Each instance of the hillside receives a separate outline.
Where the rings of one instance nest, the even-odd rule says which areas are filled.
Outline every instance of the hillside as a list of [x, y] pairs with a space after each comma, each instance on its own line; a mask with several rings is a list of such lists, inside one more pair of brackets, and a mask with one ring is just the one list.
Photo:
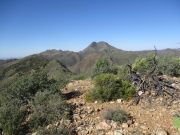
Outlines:
[[[95, 63], [98, 58], [103, 57], [107, 58], [111, 63], [119, 65], [123, 64], [127, 64], [132, 62], [138, 57], [142, 57], [150, 53], [153, 53], [153, 50], [137, 51], [126, 51], [116, 48], [109, 44], [105, 42], [101, 41], [102, 42], [93, 42], [84, 49], [83, 50], [78, 52], [68, 51], [56, 50], [54, 49], [45, 51], [39, 54], [29, 56], [24, 58], [20, 60], [20, 65], [19, 67], [19, 60], [1, 60], [0, 63], [1, 70], [0, 71], [0, 75], [3, 69], [7, 67], [10, 68], [14, 66], [19, 68], [23, 68], [29, 63], [25, 61], [31, 59], [34, 59], [36, 64], [35, 65], [40, 63], [38, 62], [38, 61], [42, 61], [40, 62], [41, 63], [47, 61], [56, 60], [67, 67], [70, 71], [75, 73], [86, 72], [90, 72], [90, 71], [92, 67]], [[180, 57], [180, 50], [178, 49], [167, 49], [163, 50], [158, 50], [158, 55], [163, 56], [171, 56]], [[34, 57], [38, 57], [39, 60], [35, 60]], [[31, 62], [28, 64], [32, 64]], [[18, 63], [18, 64], [14, 64], [17, 63]], [[32, 66], [34, 69], [33, 65]]]
[[[138, 57], [140, 57], [148, 54], [153, 52], [153, 50], [141, 51], [126, 51], [116, 48], [105, 42], [92, 42], [88, 47], [83, 50], [79, 52], [65, 51], [59, 50], [48, 50], [39, 54], [39, 55], [49, 59], [54, 59], [58, 60], [65, 65], [73, 72], [77, 73], [82, 72], [89, 71], [94, 64], [98, 58], [103, 57], [110, 59], [108, 60], [115, 64], [125, 64], [130, 63], [136, 59]], [[158, 53], [159, 55], [168, 56], [180, 56], [180, 51], [177, 49], [167, 49], [163, 50], [159, 50]]]
[[41, 56], [37, 55], [33, 55], [31, 56], [25, 57], [25, 58], [14, 61], [14, 60], [10, 62], [5, 62], [0, 65], [0, 87], [2, 87], [5, 85], [7, 85], [12, 82], [19, 77], [25, 75], [27, 75], [34, 71], [39, 70], [47, 72], [50, 79], [54, 79], [58, 81], [59, 81], [60, 78], [64, 78], [64, 80], [67, 78], [72, 74], [70, 70], [68, 69], [62, 64], [57, 60], [49, 60]]

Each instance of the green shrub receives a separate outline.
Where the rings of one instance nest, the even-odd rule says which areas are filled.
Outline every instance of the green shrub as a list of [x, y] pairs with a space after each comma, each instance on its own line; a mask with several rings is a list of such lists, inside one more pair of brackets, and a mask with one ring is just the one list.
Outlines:
[[134, 70], [142, 74], [147, 74], [152, 71], [152, 70], [154, 67], [155, 64], [156, 65], [156, 69], [154, 73], [158, 75], [163, 74], [174, 76], [180, 76], [180, 58], [172, 57], [156, 57], [156, 62], [154, 65], [153, 60], [153, 56], [152, 55], [148, 55], [150, 56], [147, 56], [143, 58], [137, 58], [133, 64], [132, 66]]
[[117, 75], [124, 80], [128, 80], [128, 70], [127, 66], [121, 65], [123, 66], [119, 66], [118, 68], [118, 72]]
[[56, 85], [56, 81], [52, 80], [49, 80], [47, 76], [47, 73], [42, 71], [37, 71], [33, 73], [32, 73], [29, 75], [25, 75], [19, 78], [13, 83], [8, 87], [6, 89], [7, 92], [11, 97], [19, 99], [23, 104], [27, 104], [27, 102], [37, 93], [35, 92], [47, 90], [56, 92], [57, 90]]
[[24, 120], [26, 112], [26, 108], [24, 106], [20, 106], [18, 103], [18, 101], [16, 101], [12, 99], [13, 100], [9, 100], [9, 102], [4, 102], [6, 103], [1, 104], [0, 109], [0, 129], [2, 129], [5, 134], [12, 135], [18, 135], [19, 133], [20, 127], [21, 129], [21, 124]]
[[130, 84], [129, 81], [125, 80], [122, 80], [121, 83], [121, 87], [119, 91], [118, 92], [118, 97], [115, 98], [118, 99], [119, 97], [123, 97], [121, 98], [126, 100], [132, 97], [135, 93], [135, 87]]
[[148, 56], [141, 58], [137, 58], [133, 64], [132, 66], [133, 70], [134, 70], [142, 74], [147, 74], [152, 70], [153, 62], [153, 57], [155, 56], [151, 55], [148, 55]]
[[73, 76], [72, 76], [71, 80], [85, 80], [87, 77], [87, 75], [81, 73]]
[[177, 128], [180, 133], [180, 117], [176, 116], [174, 116], [173, 119], [173, 123], [175, 127], [176, 128]]
[[52, 123], [53, 122], [61, 119], [64, 118], [64, 119], [69, 117], [69, 112], [70, 112], [69, 108], [65, 102], [64, 101], [61, 95], [58, 95], [58, 93], [52, 93], [49, 91], [45, 91], [43, 92], [37, 92], [34, 98], [30, 103], [33, 112], [31, 115], [30, 123], [30, 127], [33, 129], [38, 129], [36, 128], [47, 126], [47, 125]]
[[108, 120], [112, 120], [121, 124], [127, 121], [130, 117], [126, 112], [120, 109], [115, 109], [117, 110], [111, 109], [107, 109], [109, 110], [106, 110], [103, 114], [104, 119]]
[[[59, 85], [62, 87], [65, 84], [60, 82], [58, 84], [53, 80], [49, 80], [46, 72], [36, 71], [28, 75], [24, 75], [19, 78], [9, 86], [7, 88], [3, 89], [0, 90], [0, 129], [1, 129], [6, 133], [11, 135], [12, 134], [17, 134], [24, 130], [22, 126], [22, 123], [24, 123], [24, 118], [28, 116], [29, 114], [25, 112], [29, 112], [26, 106], [29, 106], [32, 110], [33, 112], [31, 122], [33, 126], [31, 127], [35, 127], [37, 123], [37, 125], [45, 125], [63, 116], [66, 116], [65, 112], [69, 112], [68, 109], [69, 108], [64, 102], [62, 95], [58, 89]], [[33, 104], [29, 104], [29, 102], [31, 103]]]
[[170, 57], [160, 57], [158, 63], [158, 72], [159, 70], [161, 74], [164, 74], [174, 76], [180, 76], [180, 58]]
[[92, 77], [96, 77], [95, 76], [100, 74], [103, 73], [110, 73], [117, 74], [117, 69], [109, 63], [107, 59], [103, 58], [99, 59], [98, 59], [93, 69], [92, 76]]
[[135, 90], [133, 86], [131, 86], [129, 82], [121, 79], [115, 75], [111, 74], [99, 74], [101, 75], [97, 75], [94, 79], [94, 86], [95, 86], [92, 90], [87, 93], [85, 97], [87, 101], [95, 101], [93, 100], [108, 101], [118, 99], [118, 98], [127, 99], [131, 97], [132, 97], [135, 92]]

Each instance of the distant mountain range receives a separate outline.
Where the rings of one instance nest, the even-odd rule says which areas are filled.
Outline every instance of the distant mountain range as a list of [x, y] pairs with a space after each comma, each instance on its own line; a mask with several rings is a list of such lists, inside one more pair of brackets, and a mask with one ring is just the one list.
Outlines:
[[[116, 48], [112, 46], [106, 42], [92, 42], [88, 47], [81, 51], [77, 52], [70, 51], [54, 50], [48, 50], [41, 53], [29, 56], [19, 60], [14, 59], [6, 61], [4, 60], [0, 60], [0, 69], [3, 65], [3, 67], [8, 67], [8, 65], [18, 64], [19, 62], [19, 65], [22, 60], [24, 61], [29, 58], [33, 57], [37, 57], [41, 59], [44, 59], [48, 61], [56, 60], [59, 64], [60, 63], [66, 67], [71, 71], [75, 73], [84, 72], [89, 71], [91, 68], [95, 63], [98, 58], [103, 57], [107, 58], [112, 63], [120, 65], [121, 64], [125, 64], [133, 62], [137, 57], [145, 56], [149, 53], [153, 53], [153, 50], [139, 51], [126, 51]], [[162, 50], [158, 50], [158, 55], [171, 56], [180, 57], [180, 49], [166, 49]]]
[[[66, 51], [58, 50], [48, 50], [39, 54], [38, 55], [42, 56], [50, 60], [55, 59], [59, 61], [64, 65], [68, 67], [72, 72], [84, 72], [89, 70], [94, 64], [98, 58], [102, 57], [106, 57], [111, 62], [115, 64], [125, 64], [130, 63], [136, 59], [137, 57], [146, 55], [149, 53], [151, 53], [155, 50], [139, 51], [126, 51], [116, 48], [105, 42], [92, 42], [88, 47], [83, 50], [79, 52]], [[164, 50], [160, 50], [158, 51], [158, 55], [175, 56], [176, 56], [180, 57], [180, 50], [178, 49], [166, 49]]]

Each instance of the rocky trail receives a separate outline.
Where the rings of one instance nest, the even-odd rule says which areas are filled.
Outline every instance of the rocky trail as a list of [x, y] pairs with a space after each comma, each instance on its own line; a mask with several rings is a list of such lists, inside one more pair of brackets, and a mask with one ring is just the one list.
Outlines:
[[[172, 118], [175, 113], [180, 111], [180, 101], [173, 102], [171, 106], [165, 105], [164, 106], [162, 97], [157, 98], [153, 103], [146, 102], [146, 101], [142, 102], [137, 105], [131, 105], [131, 101], [127, 102], [120, 99], [116, 101], [107, 102], [103, 103], [95, 101], [94, 103], [89, 103], [85, 101], [84, 97], [85, 93], [93, 87], [91, 80], [87, 79], [88, 80], [79, 80], [70, 82], [63, 91], [63, 92], [68, 98], [67, 102], [72, 105], [73, 109], [73, 122], [68, 125], [72, 127], [77, 135], [179, 135], [178, 130], [173, 127]], [[110, 108], [120, 108], [125, 111], [131, 115], [133, 119], [128, 121], [120, 125], [113, 121], [105, 121], [103, 118], [103, 114], [105, 110]]]

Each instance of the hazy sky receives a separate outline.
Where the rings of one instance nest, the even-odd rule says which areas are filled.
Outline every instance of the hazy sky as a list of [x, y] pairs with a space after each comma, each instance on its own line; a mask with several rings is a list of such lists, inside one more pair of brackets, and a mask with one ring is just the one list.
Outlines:
[[34, 53], [40, 52], [49, 49], [57, 49], [77, 51], [84, 49], [89, 44], [93, 41], [105, 41], [118, 48], [126, 50], [138, 50], [153, 49], [154, 43], [158, 49], [169, 48], [180, 48], [180, 0], [0, 0], [0, 58], [21, 57]]

